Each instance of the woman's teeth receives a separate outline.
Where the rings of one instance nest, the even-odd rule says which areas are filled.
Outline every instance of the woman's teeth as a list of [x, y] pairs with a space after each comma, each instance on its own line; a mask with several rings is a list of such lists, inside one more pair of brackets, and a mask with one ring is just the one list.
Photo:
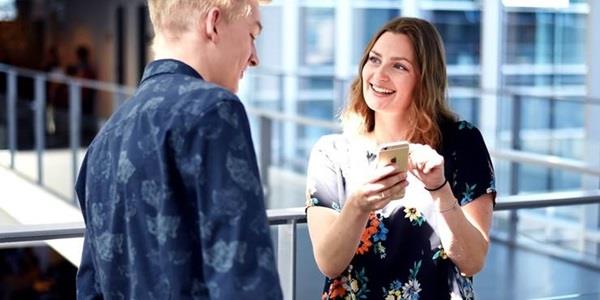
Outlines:
[[385, 94], [389, 95], [394, 93], [395, 91], [387, 89], [380, 87], [374, 86], [376, 85], [371, 84], [371, 88], [374, 89], [372, 90], [378, 93]]

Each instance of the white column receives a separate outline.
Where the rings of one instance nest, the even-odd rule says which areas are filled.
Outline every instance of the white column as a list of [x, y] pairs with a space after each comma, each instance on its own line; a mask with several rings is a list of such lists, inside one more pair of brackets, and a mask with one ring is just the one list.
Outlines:
[[[587, 96], [591, 98], [595, 98], [595, 104], [588, 104], [585, 108], [585, 160], [590, 167], [596, 168], [600, 168], [600, 117], [600, 105], [598, 99], [600, 99], [600, 58], [597, 53], [600, 53], [600, 2], [596, 1], [588, 1], [590, 9], [587, 19], [586, 52], [587, 76], [586, 82], [587, 86]], [[592, 230], [597, 230], [600, 226], [600, 205], [596, 205], [594, 209], [587, 209], [583, 208], [585, 229]], [[583, 180], [583, 189], [596, 189], [600, 188], [599, 177], [587, 176]], [[587, 242], [584, 251], [592, 255], [596, 255], [600, 250], [600, 244]]]
[[497, 118], [498, 105], [497, 104], [498, 98], [494, 92], [500, 88], [502, 59], [501, 49], [502, 41], [504, 41], [502, 23], [502, 4], [497, 0], [482, 0], [482, 14], [481, 25], [482, 23], [481, 38], [481, 87], [484, 91], [481, 96], [480, 109], [480, 129], [485, 139], [487, 146], [491, 149], [495, 148], [496, 140]]
[[335, 68], [334, 72], [336, 81], [334, 83], [334, 110], [342, 106], [347, 101], [346, 97], [348, 93], [347, 87], [343, 85], [341, 79], [347, 79], [353, 76], [352, 49], [354, 32], [353, 11], [352, 3], [350, 1], [342, 0], [338, 0], [336, 3], [334, 16], [335, 18], [335, 28], [336, 28], [334, 36], [337, 47], [334, 47], [335, 54]]
[[351, 48], [353, 36], [352, 7], [351, 3], [346, 1], [337, 1], [336, 3], [334, 16], [335, 18], [335, 44], [339, 46], [334, 48], [335, 54], [335, 75], [338, 77], [343, 77], [348, 76], [351, 72], [352, 63], [351, 58], [352, 53]]
[[[284, 113], [288, 115], [297, 115], [299, 80], [297, 76], [299, 71], [300, 29], [300, 8], [298, 0], [287, 0], [282, 3], [282, 29], [281, 33], [282, 63], [282, 67], [286, 76], [284, 77], [283, 106]], [[297, 146], [297, 124], [290, 122], [283, 123], [284, 133], [284, 140], [280, 142], [284, 150], [284, 160], [293, 158], [295, 155], [295, 150]]]
[[125, 45], [125, 84], [134, 87], [139, 83], [138, 70], [138, 50], [137, 46], [138, 34], [140, 34], [137, 29], [138, 29], [137, 3], [134, 1], [124, 1], [123, 4], [125, 17], [124, 22], [126, 27], [125, 32], [125, 37], [124, 41]]
[[419, 4], [417, 0], [403, 0], [402, 2], [401, 15], [405, 17], [419, 17], [421, 16], [420, 11]]

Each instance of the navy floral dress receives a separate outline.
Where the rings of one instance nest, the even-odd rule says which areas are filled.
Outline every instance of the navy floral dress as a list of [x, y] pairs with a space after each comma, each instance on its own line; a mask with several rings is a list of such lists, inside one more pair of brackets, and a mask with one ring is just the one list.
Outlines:
[[[391, 202], [385, 208], [371, 213], [355, 255], [347, 269], [338, 278], [326, 278], [322, 299], [383, 299], [387, 300], [406, 299], [474, 299], [472, 278], [461, 275], [458, 269], [446, 255], [437, 232], [439, 215], [434, 210], [431, 195], [423, 188], [423, 184], [409, 173], [405, 198]], [[365, 170], [375, 167], [376, 152], [365, 143], [344, 135], [329, 135], [321, 138], [314, 147], [309, 161], [307, 191], [307, 209], [312, 206], [323, 206], [340, 212], [349, 193], [363, 181]], [[493, 168], [485, 143], [478, 129], [466, 121], [442, 124], [442, 142], [441, 153], [445, 159], [445, 174], [460, 205], [464, 206], [484, 194], [491, 193], [495, 198], [495, 186]]]

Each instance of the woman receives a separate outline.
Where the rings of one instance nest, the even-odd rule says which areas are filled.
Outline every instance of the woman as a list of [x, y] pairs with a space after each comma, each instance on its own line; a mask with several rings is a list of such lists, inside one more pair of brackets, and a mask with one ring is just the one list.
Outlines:
[[[489, 233], [495, 196], [493, 168], [486, 147], [479, 131], [466, 121], [458, 122], [446, 103], [446, 71], [443, 46], [438, 32], [429, 22], [413, 18], [398, 18], [385, 25], [371, 40], [364, 53], [359, 66], [359, 75], [352, 85], [351, 98], [342, 115], [344, 134], [322, 137], [314, 147], [309, 161], [307, 192], [307, 220], [317, 266], [327, 277], [322, 299], [473, 299], [472, 276], [482, 269], [489, 245]], [[392, 165], [376, 167], [378, 145], [399, 140], [410, 141], [409, 170], [405, 173]], [[404, 191], [405, 197], [398, 199]]]

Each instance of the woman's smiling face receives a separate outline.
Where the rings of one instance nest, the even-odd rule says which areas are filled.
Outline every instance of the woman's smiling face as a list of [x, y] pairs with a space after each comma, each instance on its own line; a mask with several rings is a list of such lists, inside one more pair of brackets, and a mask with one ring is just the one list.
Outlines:
[[412, 103], [413, 91], [417, 81], [418, 72], [412, 43], [406, 35], [389, 32], [385, 32], [378, 39], [371, 50], [362, 71], [363, 93], [367, 105], [373, 110], [379, 113], [388, 114], [402, 114], [406, 112]]

